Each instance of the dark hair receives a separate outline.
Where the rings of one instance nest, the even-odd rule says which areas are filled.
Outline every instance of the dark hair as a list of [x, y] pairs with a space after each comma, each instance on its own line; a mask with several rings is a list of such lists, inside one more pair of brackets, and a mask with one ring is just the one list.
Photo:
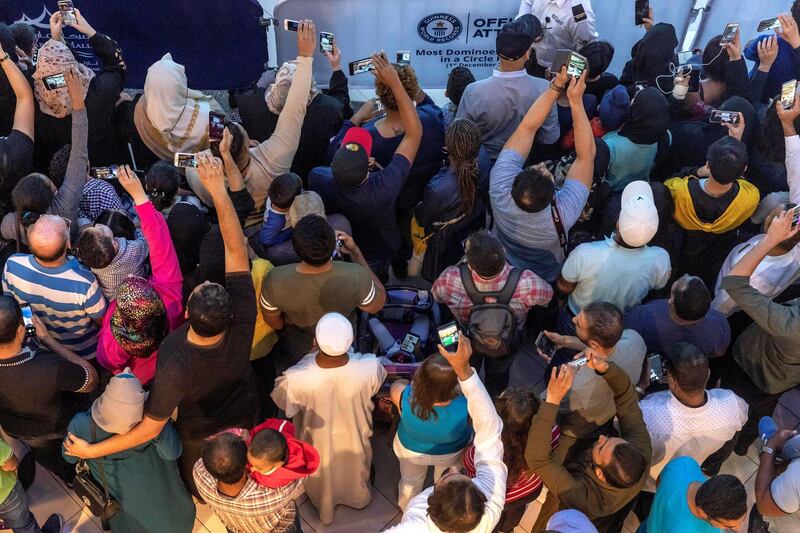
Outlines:
[[716, 35], [710, 39], [703, 50], [702, 59], [702, 73], [705, 77], [715, 81], [725, 81], [727, 65], [729, 61], [729, 55], [727, 50], [723, 49], [720, 43], [722, 35]]
[[588, 320], [587, 332], [588, 340], [594, 340], [602, 347], [606, 349], [613, 348], [619, 341], [623, 332], [623, 314], [620, 309], [613, 304], [600, 301], [602, 302], [593, 302], [585, 306], [582, 310]]
[[598, 77], [606, 71], [613, 59], [615, 51], [614, 47], [610, 42], [598, 40], [587, 44], [579, 50], [579, 53], [587, 58], [588, 68], [587, 78], [592, 79]]
[[188, 320], [192, 329], [202, 337], [212, 337], [221, 333], [229, 326], [233, 318], [232, 302], [228, 291], [218, 283], [205, 283], [197, 287], [191, 294], [187, 303]]
[[335, 247], [335, 233], [325, 219], [317, 215], [306, 215], [293, 227], [292, 243], [295, 252], [302, 261], [313, 266], [321, 266], [330, 261]]
[[709, 148], [707, 152], [707, 158], [709, 171], [713, 179], [720, 184], [729, 184], [740, 178], [746, 170], [748, 163], [748, 155], [746, 145], [741, 141], [729, 136], [725, 136], [714, 142]]
[[793, 18], [795, 19], [796, 23], [800, 24], [800, 0], [795, 0], [792, 5], [790, 12]]
[[470, 479], [455, 479], [435, 488], [428, 498], [428, 515], [437, 527], [443, 531], [455, 533], [465, 533], [474, 529], [480, 522], [485, 511], [486, 497], [475, 485]]
[[[503, 427], [501, 435], [504, 451], [503, 460], [508, 469], [507, 486], [513, 486], [520, 476], [528, 471], [525, 456], [525, 451], [532, 419], [538, 411], [540, 403], [533, 389], [528, 389], [520, 387], [512, 387], [504, 391], [495, 401], [496, 409], [503, 423]], [[541, 435], [536, 437], [550, 439], [550, 435]]]
[[61, 187], [65, 178], [71, 151], [71, 145], [68, 144], [63, 146], [56, 151], [51, 158], [48, 169], [49, 177], [56, 187]]
[[618, 488], [629, 488], [636, 484], [643, 476], [647, 467], [647, 462], [642, 454], [636, 447], [625, 441], [617, 445], [612, 452], [612, 457], [609, 463], [601, 468], [605, 477], [607, 482], [612, 486]]
[[516, 205], [522, 210], [529, 213], [535, 213], [541, 211], [549, 206], [553, 198], [555, 191], [555, 186], [552, 180], [537, 168], [530, 167], [522, 171], [516, 176], [512, 185], [511, 195]]
[[469, 267], [482, 278], [488, 279], [498, 275], [503, 269], [506, 263], [506, 258], [505, 251], [498, 238], [492, 235], [486, 230], [479, 230], [469, 236], [466, 257]]
[[245, 474], [245, 470], [247, 462], [247, 446], [239, 436], [226, 432], [208, 438], [203, 447], [201, 457], [204, 466], [211, 476], [224, 483], [231, 484], [239, 482]]
[[[784, 137], [782, 124], [775, 105], [771, 105], [766, 107], [766, 113], [760, 127], [758, 136], [756, 138], [756, 145], [758, 149], [758, 153], [773, 163], [778, 163], [783, 167], [786, 157]], [[794, 125], [797, 131], [800, 131], [800, 116], [794, 120]]]
[[99, 231], [94, 231], [87, 229], [81, 233], [77, 243], [78, 249], [78, 256], [81, 262], [90, 268], [95, 269], [101, 269], [110, 265], [116, 255], [116, 251], [114, 248], [114, 240], [103, 234]]
[[664, 358], [664, 365], [666, 369], [682, 390], [688, 393], [694, 393], [704, 391], [707, 386], [709, 366], [708, 357], [698, 348], [693, 344], [686, 342], [678, 342], [669, 347]]
[[722, 474], [713, 477], [704, 482], [697, 491], [695, 498], [696, 505], [703, 510], [710, 520], [720, 519], [727, 520], [735, 520], [744, 516], [748, 509], [747, 504], [747, 495], [743, 484], [737, 477], [727, 474]]
[[173, 204], [175, 196], [179, 188], [180, 176], [178, 169], [172, 164], [165, 161], [158, 161], [149, 168], [143, 181], [143, 185], [146, 192], [156, 210], [161, 211], [169, 207]]
[[273, 205], [282, 209], [288, 209], [291, 205], [295, 197], [302, 192], [303, 184], [301, 178], [293, 172], [289, 172], [276, 177], [269, 186], [268, 195]]
[[15, 340], [19, 326], [22, 322], [22, 315], [20, 307], [16, 299], [8, 294], [0, 295], [0, 344], [7, 344]]
[[474, 207], [476, 192], [476, 185], [479, 173], [478, 164], [478, 156], [481, 146], [481, 135], [480, 130], [476, 124], [467, 118], [457, 118], [450, 124], [445, 133], [445, 143], [452, 162], [458, 186], [461, 203], [460, 214], [470, 214]]
[[280, 461], [285, 463], [288, 459], [288, 448], [286, 439], [280, 432], [270, 428], [266, 428], [256, 433], [250, 443], [248, 451], [254, 457], [274, 463]]
[[[229, 131], [231, 135], [230, 153], [235, 162], [237, 160], [242, 150], [244, 143], [244, 128], [239, 124], [229, 120], [225, 120], [224, 125]], [[210, 150], [214, 156], [221, 159], [221, 155], [219, 149], [220, 142], [212, 142], [210, 145]], [[234, 127], [235, 124], [238, 127]]]
[[680, 278], [674, 282], [673, 287], [672, 296], [674, 309], [676, 316], [682, 320], [689, 321], [694, 321], [699, 320], [707, 314], [710, 308], [711, 302], [711, 296], [709, 291], [701, 278], [695, 276], [691, 276], [686, 278]]
[[93, 222], [95, 224], [102, 224], [110, 228], [115, 237], [125, 238], [127, 240], [136, 240], [136, 228], [133, 222], [124, 210], [117, 209], [104, 209]]
[[452, 401], [456, 395], [457, 377], [451, 365], [439, 354], [434, 354], [423, 361], [421, 365], [414, 375], [412, 382], [411, 397], [410, 401], [413, 414], [424, 421], [432, 417], [434, 421], [438, 421], [438, 415], [434, 409], [434, 403]]
[[50, 186], [50, 181], [47, 176], [37, 173], [31, 173], [19, 180], [12, 191], [12, 202], [16, 209], [19, 213], [30, 211], [41, 215], [46, 213], [51, 204], [54, 194]]
[[446, 88], [446, 96], [458, 107], [466, 87], [470, 84], [476, 81], [474, 76], [468, 67], [458, 66], [453, 68], [448, 76]]
[[37, 39], [37, 34], [35, 29], [31, 25], [24, 23], [18, 22], [11, 25], [10, 29], [14, 37], [16, 44], [24, 53], [30, 57]]
[[[0, 23], [0, 43], [5, 53], [8, 53], [10, 60], [14, 63], [18, 62], [19, 58], [16, 52], [16, 48], [17, 44], [12, 30], [4, 23]], [[7, 79], [4, 73], [0, 73], [0, 77], [3, 79]]]

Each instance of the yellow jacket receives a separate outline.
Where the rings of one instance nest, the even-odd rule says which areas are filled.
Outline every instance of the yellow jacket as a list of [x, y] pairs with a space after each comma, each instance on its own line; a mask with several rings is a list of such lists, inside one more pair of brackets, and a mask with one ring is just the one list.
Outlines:
[[670, 178], [664, 184], [670, 191], [675, 205], [674, 218], [681, 228], [688, 230], [702, 231], [708, 233], [721, 234], [736, 228], [746, 221], [756, 209], [760, 200], [759, 191], [755, 186], [743, 179], [738, 179], [739, 190], [736, 196], [723, 214], [713, 222], [705, 222], [699, 219], [695, 211], [691, 196], [689, 192], [689, 183], [691, 179], [699, 179], [695, 176]]

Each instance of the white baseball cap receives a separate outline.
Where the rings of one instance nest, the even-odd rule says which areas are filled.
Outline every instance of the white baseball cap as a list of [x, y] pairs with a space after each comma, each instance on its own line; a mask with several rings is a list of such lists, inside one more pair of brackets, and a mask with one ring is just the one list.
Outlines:
[[328, 313], [322, 316], [316, 326], [315, 333], [316, 341], [319, 348], [324, 354], [331, 356], [339, 356], [345, 354], [350, 348], [354, 339], [353, 327], [350, 321], [345, 317], [338, 313]]
[[654, 203], [652, 190], [649, 183], [644, 181], [635, 181], [628, 184], [622, 193], [621, 210], [618, 221], [618, 230], [621, 238], [630, 247], [640, 247], [646, 245], [654, 236], [658, 229], [659, 221], [658, 213]]

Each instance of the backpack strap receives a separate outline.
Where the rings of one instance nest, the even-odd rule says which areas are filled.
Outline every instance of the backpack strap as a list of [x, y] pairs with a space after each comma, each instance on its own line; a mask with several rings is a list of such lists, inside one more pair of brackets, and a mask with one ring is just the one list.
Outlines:
[[509, 305], [517, 286], [523, 270], [512, 266], [512, 269], [509, 275], [506, 283], [502, 290], [497, 297], [498, 301], [497, 303], [504, 305]]
[[559, 239], [559, 243], [566, 256], [567, 253], [568, 239], [566, 231], [564, 227], [561, 215], [557, 205], [555, 195], [554, 195], [551, 201], [550, 207], [551, 209], [551, 214], [556, 231]]
[[480, 292], [475, 285], [470, 271], [465, 263], [461, 263], [459, 267], [462, 283], [470, 299], [474, 305], [483, 305], [487, 296], [496, 298], [498, 304], [507, 305], [510, 303], [522, 273], [522, 269], [512, 267], [505, 285], [501, 291]]
[[471, 301], [475, 305], [479, 305], [483, 304], [485, 295], [490, 295], [494, 293], [482, 293], [477, 290], [470, 271], [466, 263], [461, 263], [459, 266], [461, 280], [467, 294]]

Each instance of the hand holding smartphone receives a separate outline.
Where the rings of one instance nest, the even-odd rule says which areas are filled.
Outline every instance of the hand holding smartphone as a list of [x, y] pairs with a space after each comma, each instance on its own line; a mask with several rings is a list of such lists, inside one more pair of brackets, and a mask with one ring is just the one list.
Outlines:
[[438, 333], [441, 344], [448, 352], [456, 352], [458, 347], [459, 335], [457, 324], [453, 321], [438, 328]]
[[59, 0], [57, 3], [58, 8], [62, 16], [62, 20], [65, 25], [73, 25], [77, 23], [77, 19], [74, 8], [72, 0]]
[[174, 166], [181, 168], [198, 168], [198, 162], [195, 154], [191, 153], [175, 153], [174, 158]]
[[552, 72], [556, 73], [561, 71], [561, 68], [566, 65], [568, 76], [579, 78], [587, 67], [588, 63], [587, 58], [578, 53], [567, 49], [561, 49], [556, 52], [555, 58], [553, 61]]
[[333, 53], [334, 49], [334, 37], [333, 33], [319, 31], [320, 52], [324, 54], [327, 53]]
[[781, 88], [780, 105], [785, 109], [790, 109], [793, 107], [796, 96], [797, 80], [791, 80], [784, 83]]
[[635, 0], [635, 25], [639, 26], [645, 23], [644, 19], [649, 18], [649, 12], [650, 8], [649, 4], [649, 0]]
[[218, 142], [222, 140], [225, 127], [225, 115], [221, 113], [213, 111], [209, 111], [209, 140], [212, 142]]
[[299, 30], [300, 22], [295, 20], [285, 19], [284, 22], [284, 29], [287, 31], [292, 31], [296, 32]]
[[732, 111], [717, 110], [713, 110], [709, 118], [709, 123], [726, 124], [730, 124], [735, 125], [739, 123], [740, 116], [738, 112]]
[[775, 18], [765, 19], [758, 24], [757, 31], [759, 33], [771, 30], [781, 29], [781, 25], [780, 21], [777, 17]]
[[20, 307], [22, 314], [23, 321], [25, 329], [25, 337], [32, 337], [36, 336], [36, 330], [35, 326], [33, 322], [33, 314], [30, 305], [26, 304], [22, 304]]
[[556, 345], [545, 335], [544, 331], [541, 331], [535, 342], [535, 347], [537, 351], [541, 356], [549, 361], [550, 361], [557, 350]]
[[732, 43], [735, 37], [739, 30], [739, 23], [730, 23], [726, 25], [722, 35], [720, 42], [721, 45], [728, 44]]

